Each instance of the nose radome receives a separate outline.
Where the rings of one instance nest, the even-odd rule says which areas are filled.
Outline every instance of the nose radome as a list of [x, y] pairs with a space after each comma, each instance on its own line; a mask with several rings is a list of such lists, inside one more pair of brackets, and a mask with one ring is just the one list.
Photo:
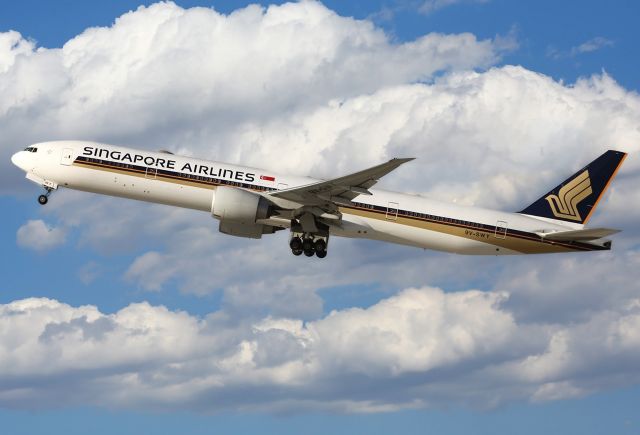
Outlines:
[[11, 159], [12, 163], [21, 169], [25, 170], [25, 157], [24, 155], [25, 151], [19, 151], [12, 155]]

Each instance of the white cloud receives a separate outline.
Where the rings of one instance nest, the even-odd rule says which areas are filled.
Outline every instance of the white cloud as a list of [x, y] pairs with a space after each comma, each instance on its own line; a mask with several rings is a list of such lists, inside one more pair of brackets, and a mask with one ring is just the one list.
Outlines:
[[[547, 77], [519, 67], [506, 66], [482, 73], [462, 72], [449, 74], [432, 84], [419, 84], [385, 87], [372, 94], [341, 100], [335, 100], [310, 112], [303, 112], [290, 118], [246, 125], [231, 142], [255, 148], [254, 162], [274, 160], [273, 164], [288, 170], [331, 176], [376, 163], [393, 156], [416, 156], [418, 160], [402, 167], [382, 184], [404, 190], [412, 189], [433, 197], [492, 207], [507, 205], [520, 208], [541, 194], [544, 187], [594, 158], [608, 147], [638, 152], [640, 101], [637, 94], [623, 90], [607, 74], [582, 80], [572, 86], [565, 86]], [[629, 159], [625, 171], [637, 165]], [[305, 158], [310, 151], [317, 157], [313, 159]]]
[[600, 50], [607, 47], [611, 47], [615, 45], [614, 41], [601, 36], [597, 36], [579, 45], [571, 47], [568, 51], [562, 51], [553, 46], [549, 46], [547, 49], [547, 56], [554, 59], [571, 58], [587, 53], [589, 53]]
[[596, 51], [606, 47], [614, 46], [614, 42], [612, 40], [602, 37], [598, 36], [591, 39], [571, 49], [571, 54], [574, 55]]
[[33, 250], [43, 252], [64, 244], [66, 237], [66, 230], [62, 228], [51, 227], [41, 220], [30, 220], [17, 230], [16, 236], [18, 245], [24, 248]]
[[[623, 375], [626, 382], [639, 379], [640, 345], [640, 302], [623, 310], [606, 312], [580, 323], [520, 325], [502, 305], [509, 296], [505, 293], [470, 291], [447, 293], [435, 288], [407, 289], [366, 309], [355, 308], [336, 311], [314, 322], [272, 317], [247, 323], [229, 319], [222, 311], [200, 318], [145, 303], [132, 304], [113, 314], [104, 314], [91, 306], [73, 307], [48, 299], [24, 299], [0, 306], [0, 405], [7, 407], [47, 408], [52, 406], [84, 404], [141, 409], [186, 409], [207, 412], [229, 409], [298, 410], [307, 408], [360, 412], [466, 403], [477, 406], [496, 405], [506, 400], [555, 400], [611, 387], [610, 378]], [[615, 359], [615, 367], [607, 367]]]
[[456, 4], [463, 3], [486, 3], [490, 0], [424, 0], [418, 9], [420, 13], [427, 15], [431, 14], [435, 12], [444, 8], [452, 6]]
[[35, 48], [33, 42], [26, 40], [16, 31], [11, 31], [7, 32], [0, 32], [0, 74], [6, 72], [14, 65], [17, 56], [32, 54]]
[[453, 366], [461, 360], [480, 358], [504, 345], [512, 334], [514, 326], [511, 316], [495, 309], [503, 296], [499, 294], [474, 291], [446, 294], [439, 290], [429, 289], [416, 290], [410, 289], [366, 309], [354, 308], [339, 312], [332, 312], [328, 317], [309, 326], [313, 334], [319, 337], [319, 348], [325, 349], [319, 357], [326, 359], [326, 363], [337, 366], [334, 370], [361, 373], [371, 377], [383, 376], [397, 376], [403, 373], [429, 371], [441, 367]]
[[615, 310], [623, 306], [638, 295], [637, 288], [634, 282], [638, 277], [638, 271], [640, 267], [640, 253], [637, 249], [629, 250], [618, 248], [614, 242], [613, 251], [591, 255], [574, 255], [559, 257], [542, 257], [533, 263], [525, 261], [515, 262], [496, 279], [495, 288], [511, 292], [511, 298], [505, 306], [511, 310], [520, 322], [556, 322], [585, 321], [603, 311]]
[[[224, 291], [224, 302], [228, 311], [244, 315], [269, 312], [280, 316], [301, 316], [305, 318], [317, 318], [322, 312], [322, 301], [315, 292], [321, 286], [335, 280], [326, 277], [321, 263], [310, 264], [303, 270], [296, 271], [295, 260], [288, 249], [287, 241], [280, 235], [264, 240], [240, 240], [227, 237], [217, 232], [217, 222], [208, 217], [204, 225], [191, 225], [179, 229], [168, 238], [174, 248], [165, 252], [147, 252], [136, 258], [125, 274], [127, 279], [136, 283], [145, 290], [158, 291], [176, 280], [182, 291], [202, 295], [218, 291]], [[340, 262], [338, 257], [327, 265]]]
[[[36, 48], [14, 32], [4, 33], [0, 45], [0, 124], [3, 134], [0, 144], [0, 161], [7, 166], [8, 156], [18, 148], [31, 142], [61, 138], [84, 138], [136, 145], [152, 149], [167, 148], [192, 152], [199, 149], [207, 157], [239, 158], [245, 151], [228, 146], [228, 136], [247, 122], [261, 122], [313, 107], [334, 98], [345, 98], [375, 91], [378, 87], [430, 79], [438, 72], [489, 66], [499, 58], [499, 51], [490, 40], [479, 41], [471, 34], [444, 35], [433, 33], [398, 45], [370, 22], [340, 16], [318, 2], [304, 1], [262, 8], [255, 4], [226, 15], [207, 8], [184, 9], [172, 3], [158, 3], [123, 15], [109, 28], [90, 28], [69, 41], [60, 49]], [[0, 171], [3, 188], [16, 184], [17, 176], [9, 178]]]

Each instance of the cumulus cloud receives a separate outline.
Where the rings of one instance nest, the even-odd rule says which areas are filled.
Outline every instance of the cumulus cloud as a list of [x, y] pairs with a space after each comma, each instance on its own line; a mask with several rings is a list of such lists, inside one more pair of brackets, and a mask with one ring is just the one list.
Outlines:
[[634, 282], [637, 278], [640, 265], [640, 253], [637, 249], [631, 250], [618, 249], [614, 244], [614, 251], [590, 256], [571, 255], [560, 258], [543, 257], [534, 262], [533, 267], [525, 261], [515, 262], [496, 279], [495, 288], [511, 291], [511, 298], [505, 306], [511, 310], [519, 321], [536, 321], [557, 322], [584, 321], [605, 310], [615, 310], [638, 296], [638, 290]]
[[[267, 123], [249, 124], [232, 143], [254, 143], [257, 151], [256, 162], [277, 154], [279, 164], [294, 172], [296, 168], [326, 176], [372, 165], [393, 156], [413, 156], [419, 158], [383, 180], [383, 185], [402, 190], [411, 189], [432, 197], [491, 207], [521, 207], [539, 196], [550, 183], [557, 184], [558, 179], [590, 161], [609, 147], [633, 153], [638, 151], [640, 102], [637, 94], [625, 91], [606, 74], [578, 81], [575, 85], [567, 86], [521, 67], [505, 66], [480, 73], [472, 72], [451, 73], [431, 83], [385, 87], [372, 94], [331, 102], [309, 113]], [[630, 174], [636, 172], [637, 164], [630, 158], [624, 169]], [[319, 159], [303, 158], [312, 149]], [[275, 153], [278, 147], [288, 149], [285, 155]]]
[[7, 71], [14, 65], [17, 56], [32, 54], [35, 48], [33, 42], [25, 39], [16, 31], [10, 31], [8, 32], [0, 32], [0, 73], [3, 73]]
[[[61, 405], [58, 385], [65, 383], [64, 405], [85, 404], [144, 409], [187, 409], [210, 413], [226, 409], [299, 410], [309, 407], [350, 412], [365, 412], [406, 407], [445, 406], [462, 403], [478, 405], [497, 405], [506, 400], [556, 400], [610, 387], [609, 378], [619, 376], [621, 381], [638, 380], [640, 356], [640, 302], [636, 299], [617, 311], [605, 312], [586, 321], [567, 325], [541, 324], [519, 324], [503, 306], [509, 294], [471, 290], [448, 294], [436, 288], [407, 289], [368, 308], [354, 308], [337, 311], [310, 323], [290, 318], [267, 317], [250, 323], [230, 321], [223, 312], [215, 312], [201, 318], [145, 303], [132, 304], [113, 314], [103, 314], [94, 306], [73, 307], [50, 299], [24, 299], [0, 306], [0, 405], [7, 407], [42, 408]], [[614, 359], [616, 368], [604, 369]]]
[[[346, 98], [375, 91], [381, 86], [428, 80], [439, 72], [489, 66], [498, 60], [501, 49], [490, 40], [479, 41], [471, 34], [442, 35], [433, 33], [405, 43], [395, 43], [381, 30], [368, 21], [342, 17], [318, 2], [305, 1], [263, 8], [255, 4], [226, 15], [207, 8], [184, 9], [172, 3], [158, 3], [123, 15], [109, 28], [89, 28], [59, 49], [37, 48], [14, 32], [4, 33], [0, 42], [0, 124], [3, 134], [0, 144], [0, 161], [7, 166], [8, 157], [17, 147], [34, 141], [61, 138], [84, 138], [136, 145], [152, 149], [167, 148], [191, 153], [198, 150], [206, 157], [238, 158], [247, 156], [247, 149], [229, 146], [227, 135], [249, 121], [254, 122], [283, 117], [335, 98]], [[3, 189], [15, 183], [15, 177], [0, 172]]]
[[17, 230], [16, 236], [18, 245], [24, 248], [41, 252], [46, 251], [61, 245], [65, 242], [66, 236], [66, 230], [63, 228], [51, 227], [41, 220], [30, 220]]

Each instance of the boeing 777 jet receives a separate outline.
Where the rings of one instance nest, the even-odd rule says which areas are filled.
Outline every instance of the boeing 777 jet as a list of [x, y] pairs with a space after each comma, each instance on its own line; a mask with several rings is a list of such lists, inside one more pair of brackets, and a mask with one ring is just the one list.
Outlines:
[[219, 221], [219, 231], [233, 236], [260, 239], [263, 235], [286, 229], [290, 230], [289, 245], [294, 255], [326, 257], [330, 235], [371, 239], [461, 254], [522, 254], [609, 250], [612, 242], [605, 238], [619, 231], [606, 228], [584, 228], [626, 156], [624, 152], [609, 150], [530, 205], [515, 213], [438, 202], [424, 197], [372, 188], [382, 177], [413, 159], [398, 158], [358, 172], [329, 180], [278, 174], [266, 170], [180, 156], [165, 151], [151, 152], [85, 141], [57, 141], [34, 144], [12, 155], [12, 162], [27, 173], [25, 177], [46, 189], [37, 201], [46, 205], [51, 192], [61, 187], [206, 211]]

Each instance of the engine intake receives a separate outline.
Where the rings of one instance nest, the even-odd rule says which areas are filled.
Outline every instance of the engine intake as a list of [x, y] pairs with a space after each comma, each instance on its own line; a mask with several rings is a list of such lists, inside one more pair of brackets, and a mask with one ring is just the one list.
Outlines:
[[264, 198], [254, 193], [237, 188], [226, 186], [220, 186], [216, 188], [212, 208], [212, 216], [220, 220], [219, 231], [223, 233], [240, 237], [253, 238], [259, 239], [264, 234], [274, 233], [275, 228], [271, 226], [255, 223], [260, 219], [265, 219], [269, 217], [269, 209], [270, 203]]

